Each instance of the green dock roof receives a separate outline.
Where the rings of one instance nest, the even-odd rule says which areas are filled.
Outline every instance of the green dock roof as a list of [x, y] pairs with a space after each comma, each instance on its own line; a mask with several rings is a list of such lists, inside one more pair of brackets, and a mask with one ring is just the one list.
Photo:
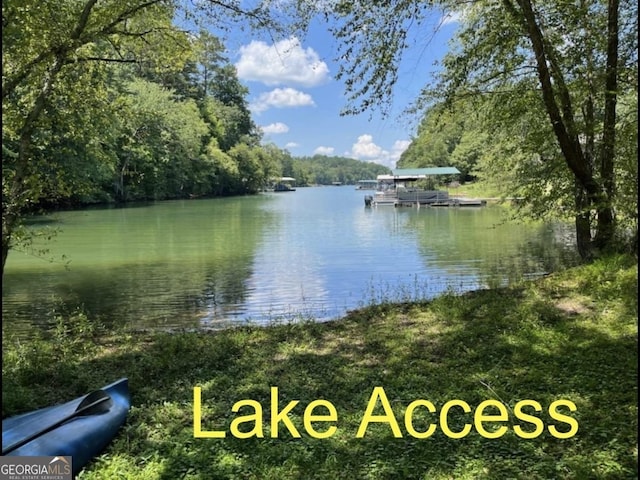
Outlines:
[[428, 168], [399, 169], [392, 170], [393, 177], [416, 177], [420, 178], [429, 176], [440, 175], [447, 175], [458, 174], [462, 173], [456, 168], [454, 167], [432, 167]]

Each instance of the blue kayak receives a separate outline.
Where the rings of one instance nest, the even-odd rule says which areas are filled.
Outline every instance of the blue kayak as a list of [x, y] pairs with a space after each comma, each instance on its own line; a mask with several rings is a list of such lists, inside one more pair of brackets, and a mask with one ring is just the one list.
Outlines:
[[101, 452], [113, 438], [126, 419], [130, 406], [130, 398], [127, 379], [123, 378], [100, 389], [66, 403], [44, 408], [2, 420], [2, 455], [13, 456], [71, 456], [74, 476], [93, 458]]

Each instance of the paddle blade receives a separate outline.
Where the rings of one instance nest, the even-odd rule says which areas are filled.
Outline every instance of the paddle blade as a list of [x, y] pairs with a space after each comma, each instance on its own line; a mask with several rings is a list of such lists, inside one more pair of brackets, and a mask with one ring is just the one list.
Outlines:
[[95, 415], [108, 412], [113, 405], [113, 401], [109, 395], [103, 390], [98, 390], [88, 394], [77, 407], [72, 417], [88, 415]]

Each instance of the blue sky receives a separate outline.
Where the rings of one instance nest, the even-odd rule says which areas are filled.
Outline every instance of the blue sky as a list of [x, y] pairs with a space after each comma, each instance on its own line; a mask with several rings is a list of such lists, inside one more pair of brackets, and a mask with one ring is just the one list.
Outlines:
[[[334, 60], [337, 55], [337, 43], [322, 25], [316, 24], [303, 39], [292, 37], [277, 40], [246, 36], [232, 39], [227, 43], [229, 58], [236, 67], [239, 79], [249, 88], [248, 99], [255, 123], [263, 129], [265, 142], [271, 142], [297, 156], [310, 156], [317, 153], [332, 156], [341, 156], [376, 162], [392, 168], [402, 152], [408, 146], [416, 127], [416, 119], [400, 115], [417, 95], [435, 68], [433, 63], [442, 58], [455, 27], [455, 20], [442, 22], [442, 14], [435, 12], [431, 23], [422, 25], [420, 35], [428, 40], [426, 45], [419, 42], [404, 55], [393, 99], [393, 109], [385, 119], [376, 111], [366, 112], [358, 116], [339, 116], [345, 104], [345, 94], [343, 84], [335, 79], [338, 67]], [[443, 23], [434, 36], [434, 31], [439, 23]]]

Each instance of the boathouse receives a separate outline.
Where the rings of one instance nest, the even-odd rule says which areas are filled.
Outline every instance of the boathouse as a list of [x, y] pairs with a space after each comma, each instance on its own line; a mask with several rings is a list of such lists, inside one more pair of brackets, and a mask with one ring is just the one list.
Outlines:
[[452, 175], [460, 175], [460, 171], [454, 167], [430, 167], [428, 168], [394, 169], [391, 174], [377, 176], [378, 188], [375, 195], [365, 197], [365, 205], [370, 206], [386, 205], [399, 206], [418, 206], [422, 205], [437, 206], [461, 206], [466, 205], [481, 206], [484, 202], [474, 199], [468, 199], [450, 198], [448, 192], [444, 190], [432, 190], [413, 187], [413, 182], [437, 176]]

